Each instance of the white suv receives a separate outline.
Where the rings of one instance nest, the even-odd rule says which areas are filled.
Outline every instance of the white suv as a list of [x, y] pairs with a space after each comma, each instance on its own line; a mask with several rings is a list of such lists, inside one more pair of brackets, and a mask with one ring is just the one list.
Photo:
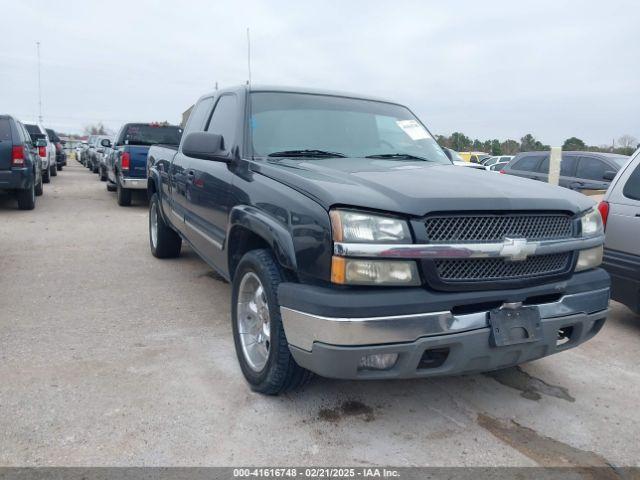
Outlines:
[[51, 176], [57, 176], [56, 155], [56, 149], [54, 144], [49, 139], [45, 128], [41, 123], [33, 124], [29, 124], [25, 123], [24, 125], [30, 135], [33, 142], [42, 139], [46, 140], [46, 147], [39, 147], [38, 150], [42, 161], [43, 183], [49, 183]]

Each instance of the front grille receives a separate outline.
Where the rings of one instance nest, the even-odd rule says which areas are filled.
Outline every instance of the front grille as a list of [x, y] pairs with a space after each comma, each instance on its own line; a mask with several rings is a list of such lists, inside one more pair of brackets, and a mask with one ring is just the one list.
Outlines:
[[565, 252], [556, 254], [533, 256], [523, 261], [515, 262], [505, 260], [501, 258], [462, 259], [446, 260], [436, 260], [435, 265], [440, 280], [446, 282], [470, 282], [504, 280], [509, 280], [564, 273], [568, 269], [571, 258], [571, 252]]
[[571, 237], [573, 233], [572, 223], [570, 215], [560, 214], [520, 214], [498, 215], [493, 214], [432, 216], [425, 220], [427, 239], [430, 243], [495, 242], [502, 242], [505, 237], [525, 238], [530, 241], [535, 240], [564, 238]]

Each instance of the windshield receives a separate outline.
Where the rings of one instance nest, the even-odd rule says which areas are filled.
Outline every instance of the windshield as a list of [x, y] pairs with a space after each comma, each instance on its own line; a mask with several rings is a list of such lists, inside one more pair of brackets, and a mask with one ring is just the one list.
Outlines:
[[121, 142], [126, 145], [151, 145], [156, 144], [179, 145], [182, 133], [182, 129], [176, 126], [159, 126], [151, 124], [133, 124], [127, 126], [122, 138]]
[[305, 151], [328, 152], [349, 157], [361, 157], [385, 155], [400, 159], [432, 161], [442, 163], [451, 163], [433, 138], [408, 109], [398, 105], [381, 102], [323, 95], [267, 92], [253, 92], [251, 96], [251, 145], [255, 156], [267, 156], [280, 152], [290, 153], [301, 151], [297, 156], [306, 156]]

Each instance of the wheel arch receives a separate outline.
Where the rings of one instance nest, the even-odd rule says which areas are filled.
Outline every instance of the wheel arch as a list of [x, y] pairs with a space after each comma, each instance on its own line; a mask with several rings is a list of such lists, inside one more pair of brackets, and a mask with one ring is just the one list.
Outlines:
[[231, 210], [229, 218], [229, 226], [227, 237], [228, 252], [227, 256], [229, 276], [232, 280], [236, 269], [241, 257], [248, 251], [260, 248], [270, 248], [279, 264], [285, 269], [295, 272], [297, 265], [295, 251], [290, 232], [285, 226], [262, 211], [252, 206], [236, 206]]

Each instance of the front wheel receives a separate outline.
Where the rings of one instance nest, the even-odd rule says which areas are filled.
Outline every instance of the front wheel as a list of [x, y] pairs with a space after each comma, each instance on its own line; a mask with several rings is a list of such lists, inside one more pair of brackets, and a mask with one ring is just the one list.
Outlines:
[[42, 172], [42, 179], [43, 183], [50, 183], [50, 171], [48, 168]]
[[99, 180], [104, 182], [107, 181], [107, 177], [105, 169], [101, 167], [99, 170]]
[[293, 358], [290, 352], [281, 319], [277, 293], [278, 287], [283, 278], [283, 273], [270, 251], [266, 249], [252, 250], [243, 256], [234, 275], [232, 290], [232, 327], [236, 352], [242, 372], [253, 390], [264, 394], [275, 395], [300, 387], [311, 377], [311, 373], [298, 365]]
[[57, 168], [55, 163], [53, 163], [50, 168], [50, 176], [57, 176]]
[[159, 210], [159, 199], [158, 195], [154, 193], [150, 199], [149, 222], [149, 234], [151, 253], [158, 258], [173, 258], [179, 256], [181, 248], [182, 239], [174, 230], [165, 223]]

